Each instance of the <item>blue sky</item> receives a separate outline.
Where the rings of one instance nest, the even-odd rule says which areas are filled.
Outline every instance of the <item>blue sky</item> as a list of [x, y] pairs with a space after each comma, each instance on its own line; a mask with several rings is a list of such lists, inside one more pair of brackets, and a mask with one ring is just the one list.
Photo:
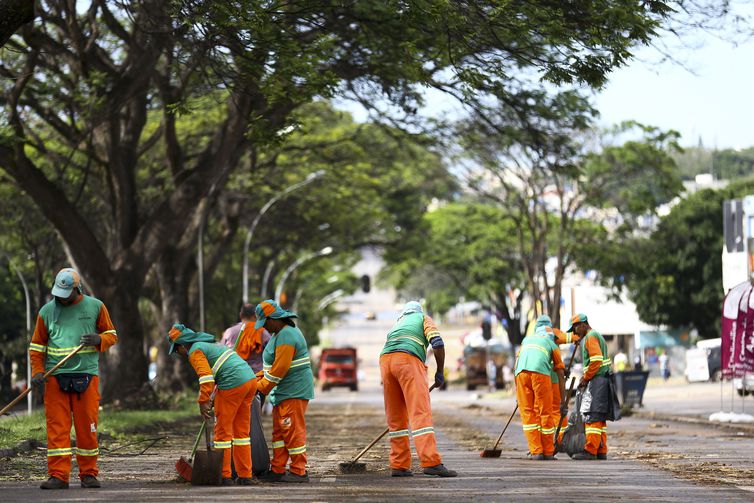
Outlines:
[[595, 105], [600, 112], [602, 125], [611, 125], [630, 119], [667, 129], [680, 131], [682, 146], [696, 146], [700, 137], [706, 148], [742, 148], [754, 146], [754, 40], [735, 46], [711, 36], [696, 39], [699, 47], [678, 49], [674, 53], [692, 72], [673, 62], [657, 63], [657, 54], [651, 49], [637, 51], [638, 58], [625, 67], [613, 73], [607, 86], [595, 96]]

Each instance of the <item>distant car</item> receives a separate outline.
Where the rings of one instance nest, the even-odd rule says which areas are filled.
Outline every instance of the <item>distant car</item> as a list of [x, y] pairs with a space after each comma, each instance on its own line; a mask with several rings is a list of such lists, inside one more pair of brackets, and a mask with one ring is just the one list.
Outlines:
[[365, 319], [368, 320], [372, 321], [377, 319], [377, 317], [376, 313], [372, 311], [369, 311], [365, 313]]
[[352, 391], [358, 391], [358, 379], [357, 356], [355, 348], [324, 348], [321, 353], [318, 376], [322, 391], [327, 391], [333, 387], [338, 386], [348, 387]]
[[745, 396], [754, 393], [754, 374], [746, 374], [744, 378], [734, 378], [733, 383], [739, 396]]

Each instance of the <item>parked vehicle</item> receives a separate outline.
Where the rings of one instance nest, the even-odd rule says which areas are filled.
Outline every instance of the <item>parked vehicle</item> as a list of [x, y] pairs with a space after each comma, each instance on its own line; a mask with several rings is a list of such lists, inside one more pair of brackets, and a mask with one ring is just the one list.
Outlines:
[[718, 381], [722, 378], [721, 367], [721, 338], [702, 340], [696, 344], [696, 348], [689, 349], [686, 353], [686, 367], [685, 374], [688, 382], [711, 381]]
[[331, 388], [337, 386], [349, 387], [351, 391], [358, 391], [358, 380], [357, 376], [358, 366], [357, 354], [355, 348], [324, 348], [321, 352], [318, 376], [322, 391], [327, 391]]
[[489, 351], [489, 358], [495, 369], [495, 389], [503, 389], [506, 383], [504, 379], [503, 368], [507, 360], [507, 354], [502, 345], [491, 345], [488, 347], [480, 347], [464, 346], [464, 362], [466, 377], [466, 384], [467, 390], [474, 390], [478, 385], [487, 386], [489, 382], [487, 370], [487, 351]]

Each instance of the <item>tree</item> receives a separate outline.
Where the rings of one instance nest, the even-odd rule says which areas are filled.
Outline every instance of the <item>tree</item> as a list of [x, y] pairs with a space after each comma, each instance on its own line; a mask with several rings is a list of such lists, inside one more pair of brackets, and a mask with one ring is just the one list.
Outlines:
[[[178, 1], [146, 0], [131, 3], [94, 0], [80, 13], [73, 2], [40, 1], [40, 22], [24, 30], [21, 38], [10, 40], [0, 67], [5, 115], [0, 142], [0, 165], [38, 206], [63, 239], [69, 259], [111, 310], [122, 339], [109, 353], [103, 372], [103, 398], [136, 390], [146, 379], [144, 329], [138, 303], [151, 273], [158, 277], [165, 316], [188, 316], [179, 298], [190, 282], [182, 273], [207, 208], [223, 192], [231, 174], [260, 148], [278, 141], [291, 123], [292, 111], [316, 97], [346, 92], [365, 101], [378, 95], [410, 113], [419, 102], [419, 85], [430, 85], [470, 99], [477, 93], [493, 92], [504, 99], [507, 86], [527, 68], [554, 82], [604, 83], [606, 73], [629, 59], [631, 45], [648, 41], [670, 8], [665, 2], [599, 2], [575, 5], [540, 1], [513, 5], [490, 2], [450, 2], [432, 0], [416, 3], [332, 2], [328, 1], [256, 2]], [[207, 120], [201, 137], [186, 137], [178, 127], [179, 117], [194, 114], [197, 101], [217, 99], [217, 114]], [[145, 164], [145, 156], [158, 145], [167, 153], [163, 164]]]
[[15, 32], [22, 26], [32, 21], [34, 17], [34, 0], [0, 0], [0, 47], [2, 47]]

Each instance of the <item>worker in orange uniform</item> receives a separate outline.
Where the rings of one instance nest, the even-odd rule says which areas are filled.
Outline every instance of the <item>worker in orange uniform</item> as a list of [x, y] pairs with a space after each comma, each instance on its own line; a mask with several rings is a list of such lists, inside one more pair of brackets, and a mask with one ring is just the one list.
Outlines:
[[609, 357], [606, 343], [602, 335], [590, 327], [586, 314], [578, 314], [572, 317], [568, 332], [572, 332], [581, 337], [582, 359], [585, 371], [577, 388], [591, 395], [589, 410], [581, 410], [585, 425], [586, 441], [585, 452], [574, 454], [573, 459], [580, 460], [607, 459], [607, 428], [606, 421], [620, 419], [613, 416], [612, 397], [612, 392], [610, 380], [611, 362]]
[[435, 377], [435, 387], [441, 387], [444, 382], [444, 343], [432, 318], [425, 315], [419, 302], [411, 301], [406, 304], [400, 316], [388, 334], [386, 343], [380, 355], [380, 366], [391, 448], [390, 457], [391, 476], [396, 477], [411, 476], [411, 454], [409, 440], [409, 426], [424, 474], [445, 477], [455, 477], [458, 473], [445, 467], [438, 451], [433, 426], [425, 362], [427, 346], [432, 346], [437, 366]]
[[[181, 324], [175, 324], [168, 333], [169, 353], [177, 352], [182, 355], [187, 356], [198, 377], [200, 388], [198, 400], [201, 415], [208, 421], [212, 418], [212, 391], [217, 388], [214, 406], [216, 418], [213, 448], [223, 450], [222, 485], [252, 485], [257, 481], [252, 478], [252, 469], [250, 431], [250, 419], [251, 403], [256, 391], [256, 379], [246, 362], [239, 357], [233, 350], [216, 343], [213, 335], [203, 332], [195, 332]], [[234, 483], [231, 468], [231, 456], [239, 478]]]
[[[257, 305], [255, 329], [265, 328], [272, 336], [263, 353], [263, 371], [258, 374], [260, 378], [258, 384], [259, 392], [268, 396], [273, 408], [272, 418], [273, 422], [272, 442], [273, 454], [270, 471], [262, 479], [273, 482], [308, 483], [306, 430], [305, 415], [309, 400], [314, 399], [314, 389], [313, 376], [307, 342], [293, 320], [298, 317], [295, 313], [285, 310], [274, 300], [266, 300]], [[290, 458], [290, 466], [288, 474], [285, 469]]]
[[[531, 460], [554, 460], [554, 435], [556, 430], [557, 412], [553, 410], [552, 383], [551, 375], [554, 371], [557, 376], [560, 396], [565, 396], [564, 387], [564, 365], [558, 347], [550, 336], [544, 330], [544, 320], [531, 334], [523, 339], [516, 365], [515, 375], [517, 398], [521, 414], [523, 430], [528, 444]], [[560, 405], [561, 412], [564, 405]]]
[[[555, 370], [551, 374], [552, 400], [551, 412], [560, 419], [560, 431], [556, 442], [560, 443], [564, 434], [568, 428], [567, 407], [570, 396], [564, 400], [561, 394], [560, 378]], [[558, 345], [576, 343], [579, 341], [579, 336], [570, 332], [563, 332], [562, 330], [552, 327], [552, 323], [550, 317], [546, 315], [542, 315], [537, 320], [535, 327], [535, 333], [549, 337]], [[555, 424], [557, 432], [558, 423], [557, 418]], [[569, 375], [565, 373], [565, 379], [567, 380]], [[573, 363], [569, 362], [569, 367]]]
[[44, 394], [47, 431], [47, 458], [49, 479], [40, 485], [40, 489], [68, 489], [72, 455], [70, 436], [72, 417], [76, 435], [76, 452], [81, 488], [99, 488], [97, 459], [99, 454], [97, 436], [99, 404], [100, 400], [98, 371], [99, 355], [117, 342], [117, 334], [105, 305], [98, 299], [83, 294], [81, 279], [77, 271], [71, 268], [63, 268], [56, 276], [52, 292], [54, 298], [40, 309], [29, 350], [29, 354], [33, 375], [31, 383], [38, 386], [45, 382], [44, 374], [80, 345], [86, 346], [52, 374], [55, 379], [48, 379]]

